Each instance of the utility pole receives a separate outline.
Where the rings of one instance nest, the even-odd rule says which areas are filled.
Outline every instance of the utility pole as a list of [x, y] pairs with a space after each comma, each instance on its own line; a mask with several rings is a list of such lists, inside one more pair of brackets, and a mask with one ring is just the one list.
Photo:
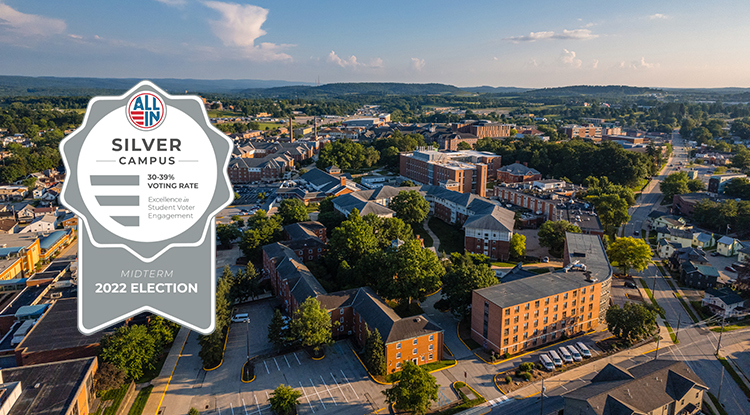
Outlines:
[[722, 310], [722, 322], [720, 334], [717, 345], [716, 356], [720, 355], [719, 354], [720, 346], [723, 333], [724, 326], [725, 322], [725, 312], [726, 311]]
[[658, 357], [659, 348], [660, 340], [661, 336], [657, 334], [657, 345], [654, 359], [655, 361]]
[[678, 342], [679, 340], [678, 336], [679, 332], [679, 329], [681, 321], [681, 315], [682, 314], [678, 315], [678, 320], [677, 327], [675, 331], [675, 337]]
[[721, 392], [723, 384], [724, 371], [725, 371], [724, 365], [722, 365], [722, 372], [721, 377], [719, 390], [717, 396], [717, 403], [718, 401], [720, 406], [721, 404], [720, 400]]
[[544, 394], [545, 390], [544, 383], [544, 378], [542, 378], [541, 400], [540, 407], [540, 415], [544, 415], [543, 408]]

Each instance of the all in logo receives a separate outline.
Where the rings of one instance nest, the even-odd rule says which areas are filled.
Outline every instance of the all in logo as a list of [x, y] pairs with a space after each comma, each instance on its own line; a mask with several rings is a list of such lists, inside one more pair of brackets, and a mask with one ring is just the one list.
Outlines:
[[160, 97], [153, 93], [149, 92], [143, 92], [132, 97], [127, 106], [127, 116], [130, 122], [137, 128], [144, 130], [152, 130], [159, 126], [165, 118], [166, 107]]

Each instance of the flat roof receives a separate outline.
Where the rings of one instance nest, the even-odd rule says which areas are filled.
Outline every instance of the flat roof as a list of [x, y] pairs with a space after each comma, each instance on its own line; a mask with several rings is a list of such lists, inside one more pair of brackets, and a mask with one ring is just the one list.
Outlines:
[[94, 363], [95, 357], [70, 360], [59, 362], [5, 369], [0, 372], [4, 382], [21, 382], [22, 388], [21, 394], [7, 415], [57, 415], [66, 412], [76, 398], [76, 394], [82, 386], [86, 375]]
[[1, 315], [14, 315], [20, 307], [30, 305], [36, 300], [37, 300], [44, 290], [45, 286], [38, 285], [40, 286], [28, 286], [14, 297], [8, 305], [2, 311]]
[[[502, 281], [496, 285], [475, 291], [486, 299], [503, 308], [517, 305], [564, 292], [586, 287], [611, 278], [612, 270], [606, 255], [603, 245], [599, 236], [573, 233], [566, 233], [566, 242], [571, 264], [575, 261], [586, 266], [586, 272], [572, 269], [567, 272], [562, 270], [536, 275], [529, 275], [525, 277], [516, 277], [509, 281]], [[597, 282], [590, 280], [586, 278], [596, 278]]]
[[77, 326], [77, 298], [58, 299], [39, 320], [34, 327], [17, 347], [25, 353], [30, 353], [93, 345], [97, 345], [106, 332], [99, 332], [88, 336], [80, 333]]

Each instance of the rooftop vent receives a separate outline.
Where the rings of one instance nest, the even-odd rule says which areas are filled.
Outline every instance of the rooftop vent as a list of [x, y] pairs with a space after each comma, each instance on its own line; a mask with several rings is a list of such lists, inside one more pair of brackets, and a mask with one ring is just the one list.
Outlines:
[[36, 383], [34, 386], [35, 389], [39, 389], [41, 387], [41, 383]]
[[416, 317], [414, 320], [414, 322], [418, 322], [417, 323], [421, 322], [421, 318], [420, 317]]

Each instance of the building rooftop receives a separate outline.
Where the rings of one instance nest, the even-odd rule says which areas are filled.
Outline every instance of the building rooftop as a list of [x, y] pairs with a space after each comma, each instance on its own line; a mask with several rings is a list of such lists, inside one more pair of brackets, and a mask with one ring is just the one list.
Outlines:
[[[595, 235], [591, 235], [572, 233], [566, 233], [566, 243], [569, 256], [568, 263], [575, 266], [552, 272], [541, 274], [528, 275], [524, 277], [514, 277], [510, 280], [503, 279], [501, 283], [493, 286], [477, 290], [478, 294], [500, 307], [508, 307], [591, 285], [598, 281], [602, 281], [611, 278], [613, 272], [600, 238]], [[581, 271], [583, 265], [586, 269]]]
[[514, 175], [535, 175], [542, 174], [537, 170], [529, 167], [523, 164], [517, 162], [503, 167], [502, 167], [497, 171], [507, 173]]
[[725, 304], [730, 305], [736, 304], [740, 303], [740, 304], [744, 303], [744, 299], [734, 291], [727, 287], [718, 289], [714, 288], [708, 289], [705, 292], [706, 295], [710, 295], [717, 298], [721, 299]]
[[0, 372], [4, 382], [20, 382], [22, 386], [22, 392], [7, 415], [57, 415], [66, 413], [69, 408], [77, 397], [77, 392], [87, 385], [83, 384], [86, 374], [90, 372], [95, 364], [96, 357], [94, 357], [59, 362], [5, 369]]

